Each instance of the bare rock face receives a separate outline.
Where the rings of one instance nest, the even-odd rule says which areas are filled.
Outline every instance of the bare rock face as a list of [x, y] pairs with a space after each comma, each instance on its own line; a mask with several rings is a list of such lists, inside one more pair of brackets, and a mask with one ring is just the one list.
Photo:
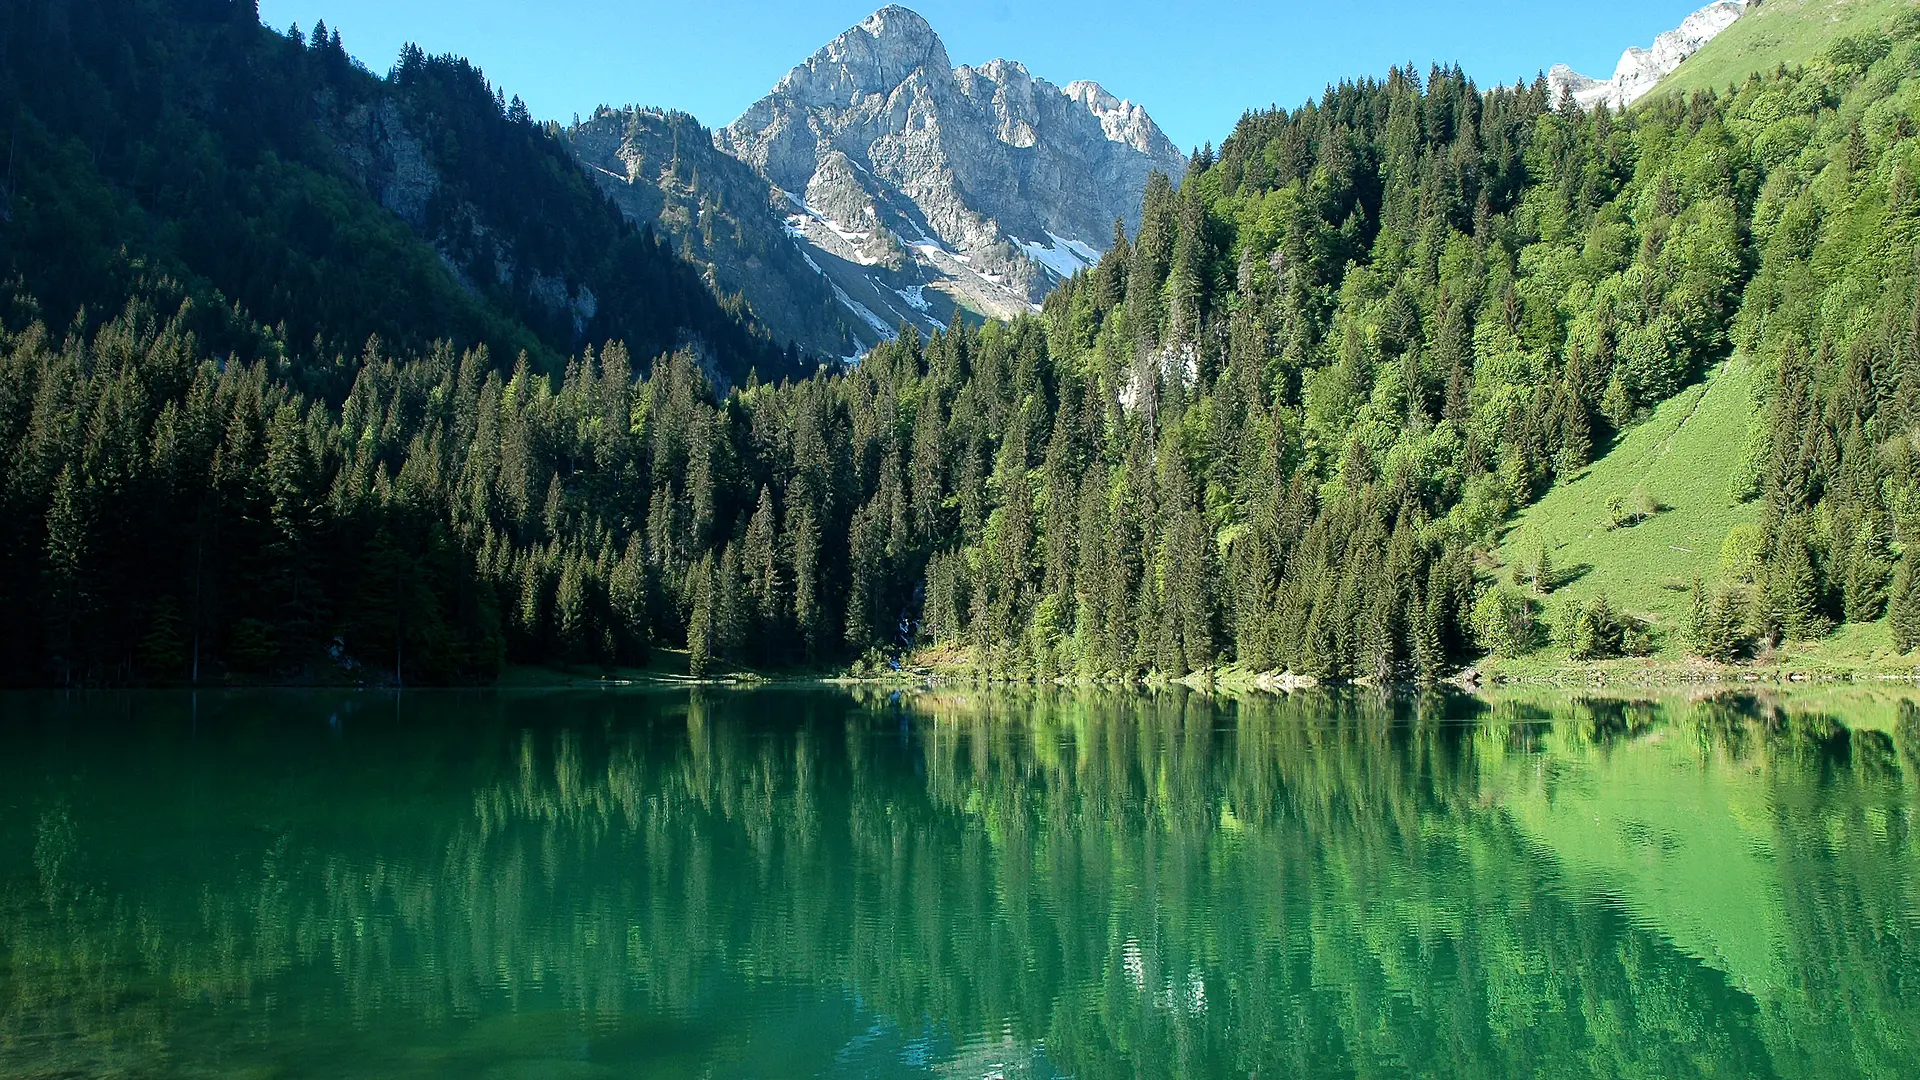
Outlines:
[[[684, 113], [638, 108], [602, 109], [562, 134], [578, 161], [629, 220], [669, 240], [678, 254], [698, 267], [710, 287], [722, 297], [744, 296], [751, 311], [779, 342], [790, 342], [813, 358], [839, 358], [857, 351], [861, 332], [873, 333], [837, 303], [831, 289], [779, 226], [786, 213], [761, 175], [715, 148], [710, 131]], [[833, 203], [851, 218], [858, 210]]]
[[1567, 92], [1585, 109], [1604, 103], [1615, 109], [1625, 108], [1653, 90], [1657, 84], [1720, 33], [1748, 12], [1760, 0], [1719, 0], [1690, 14], [1677, 29], [1658, 35], [1650, 49], [1627, 48], [1610, 80], [1597, 80], [1579, 74], [1564, 64], [1555, 65], [1548, 73], [1549, 89], [1556, 102]]
[[[479, 294], [485, 282], [516, 288], [552, 316], [565, 316], [576, 338], [582, 337], [599, 311], [599, 301], [587, 283], [570, 286], [564, 278], [532, 266], [474, 205], [448, 193], [447, 179], [431, 159], [426, 140], [397, 99], [391, 96], [345, 103], [329, 91], [316, 95], [316, 115], [351, 177], [383, 207], [393, 213], [432, 244], [444, 265], [465, 288]], [[433, 210], [436, 200], [442, 201], [443, 220], [435, 221]], [[456, 242], [450, 234], [457, 231], [463, 240]]]
[[1112, 240], [1115, 219], [1137, 228], [1141, 199], [1152, 170], [1180, 179], [1187, 161], [1143, 110], [1086, 81], [1060, 89], [1009, 60], [955, 68], [937, 34], [917, 13], [894, 5], [880, 10], [796, 67], [734, 123], [714, 134], [716, 145], [764, 174], [787, 201], [787, 232], [806, 247], [860, 321], [877, 329], [896, 320], [936, 323], [951, 304], [930, 305], [929, 291], [982, 315], [1004, 317], [1030, 309], [1060, 278], [1096, 261]]

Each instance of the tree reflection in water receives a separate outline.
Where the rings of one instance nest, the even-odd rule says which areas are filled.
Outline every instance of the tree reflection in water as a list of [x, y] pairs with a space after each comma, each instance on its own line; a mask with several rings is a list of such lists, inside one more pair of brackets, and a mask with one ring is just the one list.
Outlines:
[[545, 1076], [640, 1065], [650, 1075], [1004, 1075], [1901, 1076], [1920, 1070], [1920, 868], [1912, 835], [1920, 772], [1920, 710], [1870, 695], [1789, 704], [1742, 696], [1626, 703], [1574, 699], [1402, 701], [1326, 694], [1239, 701], [1178, 693], [998, 692], [893, 695], [783, 690], [733, 694], [302, 696], [19, 698], [0, 841], [0, 1073], [353, 1074], [463, 1075], [516, 1065]]

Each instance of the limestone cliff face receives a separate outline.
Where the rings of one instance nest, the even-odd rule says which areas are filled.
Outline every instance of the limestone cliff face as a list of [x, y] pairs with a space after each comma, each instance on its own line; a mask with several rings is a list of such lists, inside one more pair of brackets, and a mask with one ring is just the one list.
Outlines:
[[563, 134], [575, 157], [629, 220], [671, 240], [676, 252], [699, 268], [710, 288], [723, 297], [741, 296], [778, 343], [792, 342], [812, 358], [839, 358], [857, 350], [853, 315], [837, 303], [830, 288], [779, 227], [784, 214], [763, 176], [714, 147], [711, 132], [685, 113], [639, 108], [603, 109]]
[[1627, 48], [1610, 79], [1598, 80], [1581, 75], [1564, 64], [1555, 65], [1548, 74], [1550, 90], [1556, 102], [1568, 91], [1580, 105], [1589, 109], [1602, 102], [1615, 109], [1625, 108], [1653, 90], [1659, 82], [1757, 4], [1759, 0], [1720, 0], [1692, 13], [1676, 29], [1657, 36], [1651, 48]]
[[501, 227], [500, 222], [450, 188], [444, 163], [436, 162], [429, 145], [432, 130], [409, 113], [401, 96], [390, 94], [345, 102], [329, 90], [315, 95], [315, 117], [349, 176], [373, 198], [431, 244], [444, 265], [465, 288], [478, 295], [493, 289], [514, 295], [545, 318], [567, 324], [575, 340], [582, 343], [599, 310], [599, 299], [586, 281], [569, 281], [565, 271], [527, 259]]
[[1116, 218], [1135, 228], [1147, 179], [1155, 169], [1180, 179], [1187, 161], [1143, 110], [1086, 81], [1059, 88], [1008, 60], [955, 68], [936, 32], [915, 12], [896, 6], [882, 9], [793, 69], [770, 93], [715, 136], [716, 145], [764, 174], [786, 201], [786, 229], [831, 279], [860, 320], [876, 329], [902, 318], [931, 324], [954, 302], [985, 315], [1008, 316], [1029, 309], [1063, 276], [1096, 260], [1111, 242]]

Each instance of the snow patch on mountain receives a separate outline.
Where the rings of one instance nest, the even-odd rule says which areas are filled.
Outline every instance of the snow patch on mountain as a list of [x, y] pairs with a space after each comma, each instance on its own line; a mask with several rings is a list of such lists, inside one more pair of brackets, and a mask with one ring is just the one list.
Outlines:
[[1758, 4], [1760, 0], [1718, 0], [1690, 14], [1676, 29], [1658, 35], [1650, 48], [1632, 47], [1624, 52], [1611, 79], [1598, 80], [1579, 74], [1565, 64], [1556, 64], [1548, 73], [1549, 90], [1556, 105], [1568, 93], [1582, 108], [1592, 108], [1603, 103], [1614, 109], [1624, 109], [1655, 89], [1660, 81]]
[[837, 282], [831, 286], [838, 301], [875, 331], [884, 340], [893, 340], [897, 335], [897, 330], [869, 308], [848, 294]]
[[912, 309], [924, 315], [931, 310], [931, 306], [925, 298], [926, 285], [917, 285], [907, 289], [898, 289], [894, 290]]
[[1058, 278], [1064, 280], [1091, 267], [1098, 262], [1098, 255], [1094, 254], [1082, 243], [1065, 240], [1048, 232], [1050, 244], [1044, 245], [1024, 240], [1017, 236], [1009, 237], [1013, 242], [1029, 258], [1043, 266]]
[[908, 311], [931, 322], [957, 308], [1005, 319], [1031, 310], [1058, 281], [1097, 262], [1117, 218], [1136, 229], [1147, 178], [1156, 170], [1180, 179], [1187, 162], [1142, 108], [1087, 80], [1058, 88], [1011, 59], [956, 67], [927, 21], [905, 7], [885, 6], [784, 75], [772, 92], [713, 137], [717, 147], [751, 166], [785, 194], [785, 233], [850, 296], [879, 318], [910, 294], [937, 309], [930, 315], [908, 302]]

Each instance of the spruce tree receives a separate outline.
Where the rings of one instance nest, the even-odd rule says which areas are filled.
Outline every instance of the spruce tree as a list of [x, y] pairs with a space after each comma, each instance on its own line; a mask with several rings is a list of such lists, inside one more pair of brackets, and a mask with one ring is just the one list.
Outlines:
[[714, 567], [712, 556], [708, 552], [690, 571], [690, 578], [686, 590], [691, 602], [691, 608], [687, 623], [688, 670], [691, 677], [697, 679], [707, 678], [715, 654]]
[[1906, 654], [1920, 648], [1920, 558], [1915, 557], [1920, 544], [1909, 543], [1894, 578], [1888, 616], [1891, 633], [1896, 651]]
[[859, 650], [882, 644], [885, 557], [883, 527], [875, 506], [871, 503], [854, 515], [848, 539], [848, 562], [849, 584], [846, 605], [846, 640], [853, 649]]
[[789, 556], [789, 571], [794, 582], [794, 617], [808, 660], [816, 660], [821, 658], [827, 647], [824, 630], [825, 614], [819, 591], [820, 554], [821, 536], [810, 509], [803, 507], [796, 511], [790, 508], [786, 543]]
[[555, 627], [560, 648], [560, 659], [567, 667], [583, 661], [587, 655], [591, 634], [587, 604], [587, 584], [583, 560], [577, 551], [563, 558], [555, 594]]
[[56, 666], [58, 682], [71, 683], [83, 666], [81, 653], [92, 604], [89, 576], [90, 555], [93, 541], [90, 508], [83, 481], [74, 466], [64, 465], [53, 483], [51, 503], [46, 514], [46, 563], [51, 590], [50, 603], [46, 609], [48, 655]]
[[1794, 516], [1782, 522], [1777, 532], [1766, 578], [1765, 591], [1771, 621], [1791, 640], [1811, 640], [1824, 635], [1832, 628], [1823, 611], [1822, 581], [1810, 542], [1810, 527], [1802, 517]]
[[139, 645], [139, 660], [142, 671], [150, 678], [167, 681], [181, 680], [187, 675], [188, 651], [187, 627], [177, 600], [170, 594], [156, 600], [148, 615], [148, 628]]
[[619, 662], [643, 665], [649, 663], [651, 639], [646, 569], [641, 538], [635, 533], [629, 536], [621, 557], [610, 570], [608, 581], [608, 604], [615, 634], [616, 658]]

